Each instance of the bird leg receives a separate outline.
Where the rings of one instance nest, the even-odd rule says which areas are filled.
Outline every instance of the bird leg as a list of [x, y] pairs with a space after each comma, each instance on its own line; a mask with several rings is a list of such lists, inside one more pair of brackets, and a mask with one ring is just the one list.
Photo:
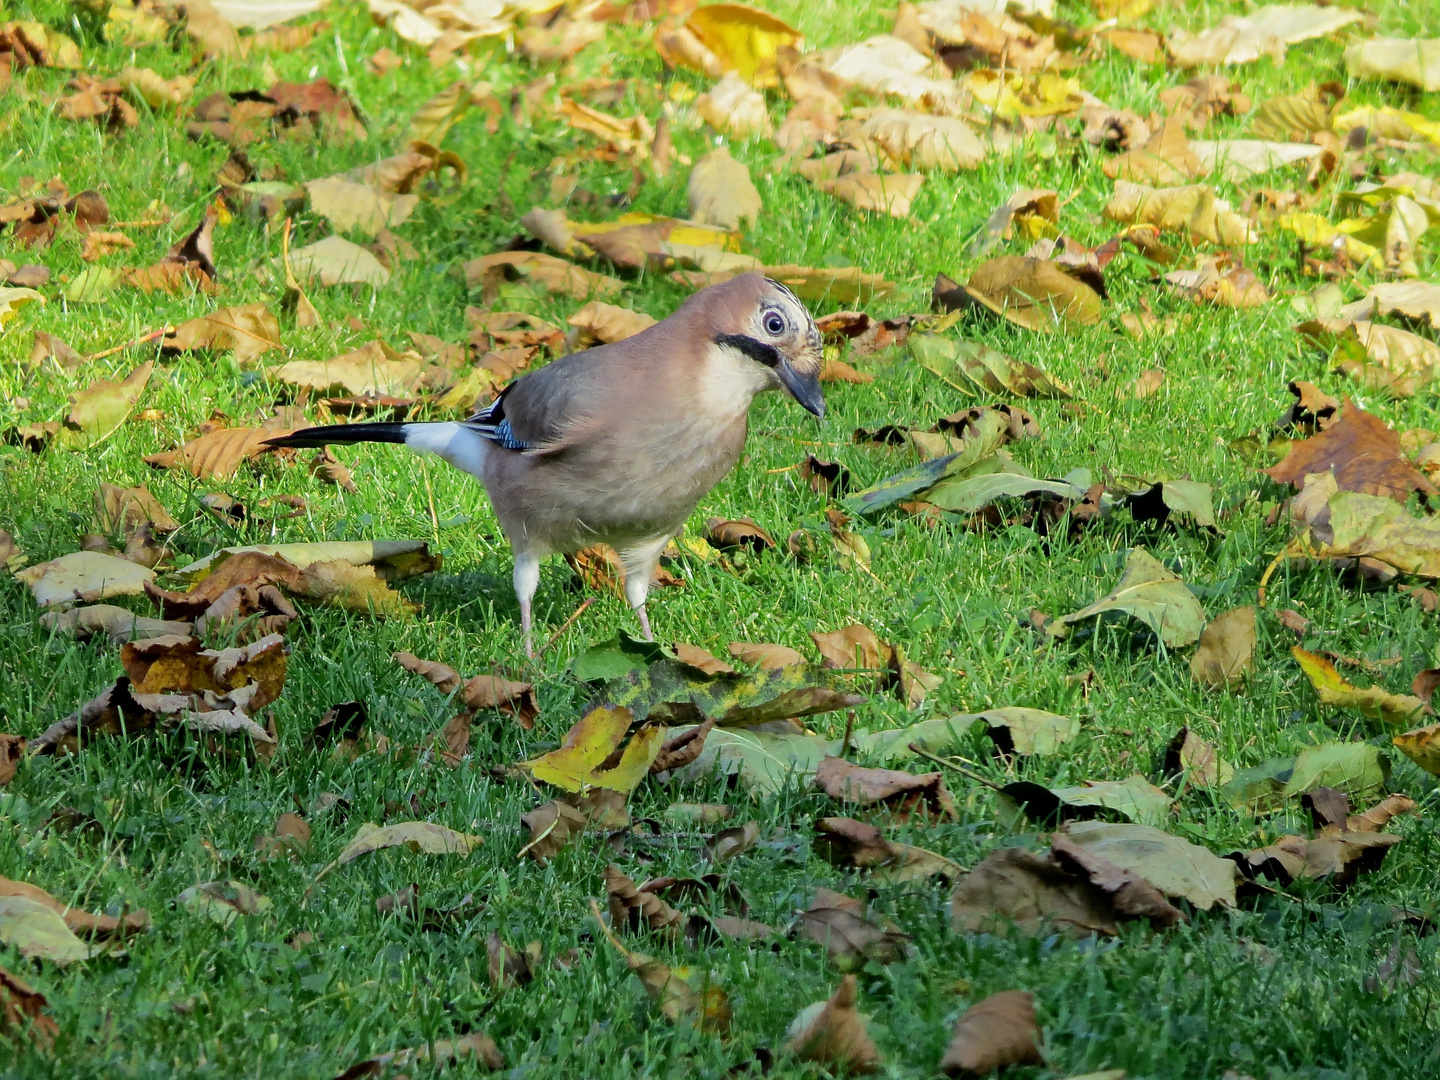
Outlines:
[[528, 658], [534, 658], [532, 639], [532, 600], [538, 584], [540, 557], [537, 552], [521, 552], [517, 551], [515, 555], [513, 582], [521, 613], [521, 622], [524, 648]]
[[626, 598], [638, 618], [645, 640], [654, 640], [651, 628], [645, 608], [647, 598], [658, 556], [670, 539], [670, 533], [660, 537], [649, 540], [636, 547], [618, 551], [625, 573], [625, 590]]

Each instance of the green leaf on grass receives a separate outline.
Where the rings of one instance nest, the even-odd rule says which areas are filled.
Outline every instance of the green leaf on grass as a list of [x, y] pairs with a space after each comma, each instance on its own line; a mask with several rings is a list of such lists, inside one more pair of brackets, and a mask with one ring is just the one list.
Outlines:
[[71, 398], [71, 407], [57, 434], [57, 445], [66, 449], [85, 449], [96, 445], [108, 438], [120, 427], [138, 402], [147, 385], [153, 369], [153, 362], [147, 361], [119, 382], [97, 380]]
[[244, 883], [232, 880], [206, 883], [186, 888], [175, 901], [193, 913], [208, 918], [222, 926], [229, 926], [241, 914], [250, 915], [263, 913], [273, 907], [272, 901]]
[[1355, 804], [1364, 802], [1379, 792], [1388, 776], [1389, 763], [1376, 746], [1365, 743], [1341, 743], [1331, 742], [1309, 747], [1295, 757], [1274, 758], [1248, 769], [1238, 770], [1223, 790], [1231, 805], [1237, 809], [1257, 816], [1272, 813], [1284, 807], [1287, 801], [1320, 787], [1333, 787], [1345, 792]]
[[1073, 392], [1033, 364], [1019, 360], [977, 342], [959, 341], [933, 334], [911, 336], [908, 344], [919, 365], [963, 392], [991, 395], [1007, 392], [1019, 397], [1048, 398], [1070, 398]]
[[595, 644], [577, 656], [572, 663], [572, 670], [576, 677], [587, 682], [602, 682], [622, 677], [632, 671], [642, 669], [653, 663], [672, 656], [662, 645], [634, 637], [621, 629], [614, 638]]
[[1223, 907], [1234, 907], [1237, 866], [1229, 860], [1220, 858], [1208, 850], [1157, 829], [1142, 825], [1077, 822], [1067, 826], [1065, 830], [1070, 839], [1123, 870], [1133, 871], [1169, 897], [1184, 897], [1200, 909], [1208, 911], [1218, 903]]
[[1149, 625], [1167, 646], [1174, 648], [1186, 646], [1198, 639], [1206, 622], [1203, 608], [1181, 579], [1141, 547], [1131, 551], [1120, 581], [1106, 597], [1076, 612], [1054, 619], [1046, 630], [1053, 636], [1066, 636], [1072, 624], [1109, 612], [1123, 612]]
[[841, 677], [816, 665], [804, 663], [753, 673], [708, 673], [677, 660], [664, 659], [602, 685], [593, 704], [629, 708], [636, 722], [648, 721], [677, 726], [713, 718], [718, 725], [740, 727], [818, 714], [861, 704], [867, 697], [855, 693]]
[[15, 948], [28, 959], [47, 959], [60, 966], [92, 956], [91, 948], [74, 935], [60, 915], [49, 906], [31, 898], [19, 896], [0, 897], [0, 943]]

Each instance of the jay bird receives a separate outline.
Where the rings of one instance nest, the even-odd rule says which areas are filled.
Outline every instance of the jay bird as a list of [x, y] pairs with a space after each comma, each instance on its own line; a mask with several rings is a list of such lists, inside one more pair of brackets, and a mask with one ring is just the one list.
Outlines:
[[414, 451], [433, 453], [482, 482], [514, 554], [514, 581], [526, 653], [532, 656], [531, 613], [542, 558], [604, 543], [616, 548], [625, 571], [625, 593], [647, 639], [654, 639], [644, 607], [660, 552], [703, 498], [738, 461], [747, 435], [749, 405], [758, 393], [784, 388], [809, 412], [823, 418], [821, 335], [805, 306], [784, 286], [753, 271], [697, 292], [669, 317], [628, 339], [564, 356], [511, 382], [492, 403], [465, 421], [364, 423], [314, 427], [268, 441], [274, 447], [308, 447], [365, 442], [402, 443]]

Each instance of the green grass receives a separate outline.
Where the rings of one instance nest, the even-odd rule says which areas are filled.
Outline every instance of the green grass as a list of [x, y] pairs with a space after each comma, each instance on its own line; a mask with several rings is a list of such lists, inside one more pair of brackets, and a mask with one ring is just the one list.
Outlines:
[[[98, 483], [146, 484], [184, 524], [177, 545], [187, 557], [239, 542], [420, 537], [445, 554], [445, 570], [404, 586], [424, 612], [404, 622], [313, 608], [291, 630], [287, 689], [273, 711], [282, 749], [269, 767], [186, 753], [184, 741], [98, 742], [75, 758], [31, 760], [3, 795], [0, 872], [92, 908], [148, 907], [156, 925], [124, 955], [58, 969], [0, 956], [47, 995], [62, 1032], [52, 1055], [4, 1048], [6, 1075], [329, 1077], [371, 1054], [481, 1028], [498, 1041], [513, 1077], [720, 1076], [780, 1041], [795, 1012], [830, 993], [838, 978], [813, 942], [650, 951], [715, 972], [735, 1006], [729, 1042], [666, 1023], [586, 921], [607, 860], [636, 876], [701, 874], [704, 830], [669, 828], [614, 851], [588, 836], [544, 869], [516, 856], [536, 791], [491, 771], [556, 744], [585, 700], [568, 660], [633, 619], [618, 598], [598, 598], [533, 672], [544, 711], [531, 733], [498, 718], [476, 727], [473, 759], [452, 771], [367, 754], [343, 764], [307, 746], [308, 731], [332, 703], [365, 700], [373, 732], [412, 745], [447, 719], [453, 707], [389, 660], [401, 648], [472, 671], [522, 668], [508, 552], [486, 500], [467, 477], [384, 446], [340, 449], [362, 490], [354, 496], [267, 462], [222, 486], [247, 506], [283, 492], [310, 500], [304, 517], [223, 528], [197, 506], [211, 486], [144, 466], [142, 456], [181, 442], [214, 410], [255, 421], [286, 391], [221, 354], [164, 359], [141, 405], [164, 411], [85, 454], [0, 447], [0, 519], [34, 563], [76, 549]], [[1296, 339], [1286, 298], [1249, 312], [1199, 308], [1154, 286], [1145, 266], [1124, 255], [1108, 271], [1112, 316], [1150, 304], [1189, 320], [1176, 335], [1138, 342], [1106, 323], [1049, 337], [969, 316], [957, 332], [1036, 363], [1075, 389], [1087, 408], [1027, 401], [1045, 436], [1010, 449], [1039, 476], [1075, 469], [1212, 483], [1227, 514], [1221, 536], [1140, 528], [1119, 515], [1069, 540], [1015, 527], [984, 533], [886, 515], [864, 526], [875, 576], [764, 554], [732, 572], [691, 562], [685, 588], [655, 592], [649, 611], [658, 636], [723, 650], [729, 640], [777, 641], [811, 651], [807, 633], [862, 621], [947, 680], [916, 715], [881, 697], [859, 711], [869, 728], [1011, 704], [1081, 715], [1084, 734], [1061, 754], [1011, 767], [1007, 776], [1060, 784], [1149, 773], [1174, 730], [1187, 723], [1240, 767], [1295, 751], [1317, 738], [1369, 738], [1377, 732], [1322, 710], [1289, 655], [1290, 635], [1263, 618], [1255, 679], [1237, 696], [1207, 694], [1190, 681], [1188, 660], [1114, 625], [1044, 648], [1028, 628], [1028, 611], [1073, 611], [1111, 588], [1128, 548], [1141, 544], [1185, 574], [1211, 615], [1248, 602], [1287, 528], [1263, 523], [1281, 494], [1223, 443], [1271, 424], [1294, 377], [1355, 396], [1397, 428], [1436, 427], [1434, 392], [1395, 402], [1356, 392]], [[1051, 1064], [1014, 1074], [1038, 1079], [1123, 1067], [1132, 1078], [1218, 1078], [1229, 1068], [1265, 1080], [1440, 1076], [1440, 964], [1434, 943], [1372, 917], [1381, 904], [1436, 905], [1434, 779], [1399, 761], [1390, 784], [1422, 801], [1383, 867], [1340, 895], [1319, 884], [1160, 935], [1136, 927], [1105, 943], [952, 934], [943, 887], [876, 887], [876, 905], [915, 937], [911, 959], [861, 972], [861, 998], [893, 1076], [932, 1075], [957, 1013], [994, 990], [1033, 989]], [[768, 141], [736, 144], [766, 203], [745, 248], [772, 262], [860, 265], [900, 284], [876, 315], [925, 310], [933, 273], [969, 270], [962, 242], [1016, 186], [1053, 187], [1067, 198], [1063, 229], [1088, 244], [1107, 238], [1102, 152], [1068, 139], [1048, 158], [1031, 148], [959, 176], [929, 176], [908, 222], [857, 215], [782, 169]], [[467, 294], [457, 266], [507, 243], [528, 207], [545, 203], [550, 159], [590, 143], [546, 116], [490, 135], [472, 114], [445, 141], [470, 165], [465, 194], [451, 205], [425, 204], [398, 232], [421, 252], [386, 289], [312, 289], [326, 328], [283, 331], [288, 357], [321, 360], [380, 335], [401, 348], [410, 329], [460, 341]], [[0, 101], [0, 191], [27, 175], [102, 190], [116, 220], [138, 220], [156, 197], [177, 211], [173, 229], [132, 230], [138, 248], [107, 263], [147, 266], [200, 217], [227, 148], [187, 140], [170, 112], [118, 137], [58, 119], [47, 105], [66, 75], [31, 70]], [[784, 469], [812, 451], [869, 483], [909, 463], [907, 455], [853, 445], [855, 426], [922, 424], [973, 403], [902, 357], [868, 386], [829, 385], [823, 425], [776, 396], [756, 404], [745, 461], [704, 500], [695, 517], [751, 515], [775, 535], [823, 524], [823, 501]], [[348, 146], [261, 142], [249, 156], [299, 182], [386, 157], [413, 108], [452, 80], [352, 4], [327, 11], [334, 29], [304, 51], [270, 57], [281, 79], [332, 78], [363, 106], [371, 137]], [[97, 378], [126, 373], [148, 353], [136, 349], [58, 376], [28, 365], [31, 330], [53, 331], [85, 354], [212, 309], [212, 299], [117, 292], [101, 305], [66, 305], [55, 282], [0, 335], [0, 429], [63, 415], [67, 396]], [[644, 786], [631, 801], [635, 818], [655, 817], [675, 799], [731, 801], [768, 840], [724, 868], [762, 920], [784, 926], [818, 884], [861, 893], [867, 884], [809, 855], [810, 823], [832, 805], [808, 788], [758, 803], [713, 781], [690, 788]], [[120, 671], [116, 649], [49, 636], [27, 592], [7, 576], [0, 581], [0, 729], [32, 737], [111, 683]], [[1311, 618], [1310, 644], [1372, 659], [1401, 658], [1377, 679], [1396, 691], [1436, 660], [1436, 619], [1395, 589], [1360, 589], [1323, 571], [1281, 571], [1270, 595]], [[412, 798], [425, 818], [486, 837], [469, 860], [381, 852], [311, 883], [362, 822], [409, 817]], [[1002, 829], [987, 791], [951, 776], [961, 820], [894, 834], [971, 866], [998, 844], [1042, 845], [1036, 833]], [[616, 113], [655, 112], [668, 88], [642, 28], [612, 27], [560, 80], [605, 74], [633, 80]], [[225, 304], [276, 300], [279, 236], [239, 218], [215, 234]], [[1223, 854], [1298, 828], [1299, 811], [1257, 823], [1194, 791], [1184, 796], [1174, 831]], [[1341, 44], [1317, 40], [1234, 72], [1255, 100], [1343, 75]], [[11, 4], [6, 18], [37, 18], [75, 34], [97, 76], [134, 62], [170, 75], [191, 70], [189, 49], [111, 47], [86, 35], [61, 4]], [[1184, 75], [1114, 57], [1081, 70], [1082, 85], [1113, 104], [1148, 112]], [[580, 958], [502, 996], [489, 989], [484, 941], [489, 931]], [[822, 47], [889, 29], [876, 6], [784, 2], [769, 5]], [[274, 910], [221, 929], [170, 904], [193, 883], [242, 879], [273, 900]], [[252, 841], [298, 804], [316, 831], [300, 863], [261, 862]], [[584, 598], [560, 561], [543, 568], [536, 617], [542, 642]], [[375, 911], [374, 899], [413, 883], [436, 910], [474, 901], [443, 931]], [[1246, 258], [1281, 293], [1312, 287], [1294, 275], [1292, 246], [1269, 234]], [[263, 86], [259, 58], [198, 66], [196, 96]], [[686, 294], [659, 274], [631, 277], [622, 302], [661, 318]], [[1417, 983], [1370, 990], [1366, 983], [1399, 938], [1420, 957]], [[642, 187], [634, 208], [684, 215], [684, 169]], [[1371, 83], [1350, 88], [1356, 102], [1393, 102], [1440, 117], [1440, 98]], [[1380, 32], [1413, 36], [1428, 21], [1422, 4], [1377, 4]], [[582, 161], [579, 183], [603, 196], [625, 191], [629, 170]], [[504, 56], [477, 66], [502, 96], [538, 74]], [[83, 269], [73, 232], [39, 255], [58, 277]], [[1213, 3], [1150, 17], [1201, 29], [1235, 8]], [[409, 65], [377, 79], [363, 60], [384, 45], [409, 56]], [[1142, 369], [1164, 367], [1163, 390], [1139, 402], [1127, 390]], [[518, 297], [537, 313], [562, 323], [579, 301]], [[66, 833], [46, 822], [66, 806], [96, 822]], [[677, 148], [697, 157], [708, 143], [700, 130], [679, 130]], [[327, 234], [323, 219], [299, 217], [298, 244]], [[1382, 163], [1437, 174], [1434, 155]], [[316, 809], [323, 793], [344, 795], [346, 813]], [[1234, 119], [1216, 122], [1207, 138], [1243, 132]], [[298, 952], [285, 942], [301, 930], [317, 940]], [[790, 1061], [770, 1075], [814, 1075]], [[966, 756], [990, 761], [978, 738]], [[1421, 270], [1435, 277], [1433, 242]]]

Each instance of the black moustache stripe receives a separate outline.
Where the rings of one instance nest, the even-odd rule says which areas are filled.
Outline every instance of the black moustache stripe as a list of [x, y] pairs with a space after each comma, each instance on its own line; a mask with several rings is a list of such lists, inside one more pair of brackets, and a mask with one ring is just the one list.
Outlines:
[[736, 334], [721, 334], [712, 339], [716, 345], [728, 347], [737, 350], [749, 358], [768, 367], [774, 368], [779, 366], [783, 359], [782, 354], [772, 346], [746, 335]]

